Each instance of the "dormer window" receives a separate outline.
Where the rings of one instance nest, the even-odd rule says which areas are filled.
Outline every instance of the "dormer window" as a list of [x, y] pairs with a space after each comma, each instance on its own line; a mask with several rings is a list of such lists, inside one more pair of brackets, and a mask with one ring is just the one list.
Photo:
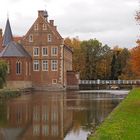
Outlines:
[[48, 34], [48, 42], [52, 42], [52, 35], [50, 34]]
[[35, 24], [34, 26], [34, 30], [38, 30], [38, 24]]
[[47, 25], [45, 24], [43, 24], [43, 30], [47, 30]]
[[33, 42], [33, 35], [31, 33], [29, 36], [29, 42]]

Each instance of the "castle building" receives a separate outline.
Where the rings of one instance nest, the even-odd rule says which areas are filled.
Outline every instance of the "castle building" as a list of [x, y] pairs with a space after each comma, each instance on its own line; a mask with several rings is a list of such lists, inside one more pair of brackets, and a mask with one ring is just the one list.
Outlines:
[[54, 24], [54, 20], [48, 20], [48, 15], [47, 11], [40, 10], [39, 12], [38, 10], [38, 16], [34, 23], [33, 24], [27, 32], [22, 38], [13, 37], [9, 19], [7, 19], [7, 21], [5, 31], [3, 37], [2, 34], [2, 30], [0, 30], [0, 51], [1, 49], [0, 58], [1, 60], [5, 60], [7, 62], [8, 66], [7, 87], [18, 88], [26, 88], [33, 87], [34, 89], [41, 90], [46, 90], [51, 89], [55, 90], [60, 89], [64, 89], [67, 85], [68, 81], [67, 76], [69, 72], [72, 73], [72, 48], [69, 47], [64, 44], [64, 40], [63, 39], [57, 30], [57, 28]]

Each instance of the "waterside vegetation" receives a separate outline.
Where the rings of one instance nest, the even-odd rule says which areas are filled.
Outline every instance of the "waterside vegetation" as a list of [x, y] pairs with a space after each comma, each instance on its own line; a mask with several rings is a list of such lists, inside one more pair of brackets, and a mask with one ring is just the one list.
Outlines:
[[0, 89], [0, 99], [8, 99], [20, 96], [21, 95], [21, 91], [17, 89]]

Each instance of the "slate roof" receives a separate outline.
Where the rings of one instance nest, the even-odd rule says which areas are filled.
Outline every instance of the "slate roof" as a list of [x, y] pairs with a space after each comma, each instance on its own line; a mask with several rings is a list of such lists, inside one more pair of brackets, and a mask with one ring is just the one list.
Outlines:
[[11, 42], [4, 48], [0, 54], [0, 57], [31, 57], [28, 53], [23, 47], [23, 46], [13, 41]]
[[9, 42], [10, 43], [12, 40], [13, 42], [13, 37], [11, 28], [10, 23], [8, 18], [7, 20], [5, 30], [3, 37], [2, 47], [3, 46], [7, 46]]

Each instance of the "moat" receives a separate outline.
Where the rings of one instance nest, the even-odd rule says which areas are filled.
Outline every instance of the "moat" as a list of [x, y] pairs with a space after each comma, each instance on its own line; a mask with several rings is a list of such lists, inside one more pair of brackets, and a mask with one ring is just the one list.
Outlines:
[[32, 94], [24, 95], [23, 96], [6, 101], [0, 100], [0, 140], [46, 140], [44, 139], [53, 140], [87, 140], [87, 135], [90, 133], [91, 129], [95, 129], [108, 115], [127, 95], [128, 91], [113, 91], [107, 92], [101, 91], [103, 92], [93, 91], [75, 91], [71, 92], [52, 92], [48, 93], [44, 92], [36, 92]]

